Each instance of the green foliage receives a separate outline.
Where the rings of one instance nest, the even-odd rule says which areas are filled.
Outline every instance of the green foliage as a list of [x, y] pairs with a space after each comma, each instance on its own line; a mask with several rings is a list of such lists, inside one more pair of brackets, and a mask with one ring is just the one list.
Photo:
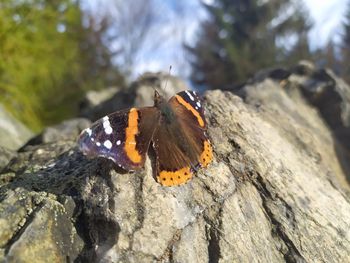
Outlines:
[[44, 126], [72, 116], [76, 113], [78, 100], [87, 89], [98, 88], [106, 84], [106, 75], [115, 73], [116, 78], [110, 81], [123, 80], [116, 69], [111, 67], [109, 53], [100, 51], [106, 47], [101, 38], [104, 32], [99, 31], [100, 39], [95, 40], [96, 30], [92, 27], [83, 27], [83, 15], [78, 1], [70, 0], [56, 0], [52, 1], [38, 0], [23, 1], [3, 0], [0, 4], [0, 89], [1, 95], [0, 100], [17, 118], [21, 120], [34, 130], [38, 130]]
[[[192, 67], [193, 65], [192, 79], [196, 84], [206, 85], [210, 88], [217, 88], [226, 89], [245, 80], [252, 74], [260, 69], [278, 64], [288, 65], [302, 58], [306, 59], [310, 56], [307, 38], [309, 27], [302, 7], [289, 0], [271, 0], [267, 1], [255, 0], [217, 0], [211, 5], [206, 5], [209, 15], [209, 19], [203, 23], [198, 40], [194, 47], [186, 47], [193, 56]], [[280, 43], [293, 43], [294, 44], [287, 47]]]

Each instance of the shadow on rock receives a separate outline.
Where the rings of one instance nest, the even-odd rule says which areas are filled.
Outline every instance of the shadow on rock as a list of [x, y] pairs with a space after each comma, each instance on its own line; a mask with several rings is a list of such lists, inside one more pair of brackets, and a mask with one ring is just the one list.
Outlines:
[[[26, 210], [25, 214], [17, 214], [19, 220], [26, 221], [20, 229], [15, 229], [17, 218], [11, 221], [11, 215], [5, 210], [1, 217], [7, 218], [10, 231], [12, 226], [13, 235], [7, 240], [3, 244], [7, 258], [14, 257], [19, 249], [30, 249], [29, 243], [34, 242], [58, 244], [53, 252], [59, 255], [63, 252], [69, 261], [84, 262], [98, 262], [103, 256], [117, 241], [120, 228], [113, 216], [115, 206], [114, 197], [114, 189], [110, 173], [110, 169], [117, 169], [110, 161], [99, 159], [92, 161], [88, 160], [74, 148], [66, 150], [69, 145], [60, 145], [54, 143], [43, 146], [31, 146], [19, 154], [6, 168], [3, 175], [7, 175], [11, 178], [0, 187], [1, 200], [9, 205], [9, 212], [16, 212], [12, 210]], [[39, 231], [36, 237], [42, 236], [44, 240], [34, 241], [30, 240], [26, 232], [33, 232]], [[38, 223], [44, 224], [37, 230], [36, 221], [39, 217], [45, 218]], [[70, 244], [69, 248], [63, 249], [60, 244], [66, 246]], [[54, 160], [53, 151], [57, 156]], [[51, 235], [50, 239], [44, 238]], [[21, 254], [25, 255], [22, 250]]]

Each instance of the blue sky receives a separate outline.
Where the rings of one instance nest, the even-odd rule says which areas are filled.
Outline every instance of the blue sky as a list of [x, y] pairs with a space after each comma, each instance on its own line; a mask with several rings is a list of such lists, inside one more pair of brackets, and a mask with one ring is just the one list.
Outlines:
[[[181, 47], [184, 42], [190, 44], [194, 42], [200, 21], [206, 17], [205, 11], [201, 7], [200, 0], [181, 0], [177, 1], [171, 0], [151, 0], [155, 1], [159, 17], [160, 23], [154, 25], [151, 31], [153, 38], [151, 41], [157, 40], [157, 45], [146, 45], [140, 51], [133, 68], [132, 79], [146, 71], [167, 71], [170, 65], [172, 65], [172, 74], [181, 76], [185, 78], [189, 75], [190, 69], [185, 52]], [[344, 13], [349, 0], [303, 0], [314, 26], [309, 35], [312, 50], [323, 46], [331, 39], [338, 42], [341, 34], [341, 25], [344, 19]], [[114, 2], [123, 0], [85, 0], [91, 8], [101, 7], [103, 4], [107, 6]], [[180, 17], [174, 10], [181, 11]], [[213, 0], [206, 0], [203, 2], [210, 2]]]

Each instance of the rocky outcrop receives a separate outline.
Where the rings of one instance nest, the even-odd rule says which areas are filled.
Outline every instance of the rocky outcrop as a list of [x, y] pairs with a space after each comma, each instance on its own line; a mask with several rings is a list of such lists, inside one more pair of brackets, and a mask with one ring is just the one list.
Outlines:
[[83, 129], [87, 128], [91, 125], [91, 121], [87, 119], [83, 118], [78, 118], [74, 119], [68, 120], [56, 125], [45, 128], [42, 133], [30, 139], [22, 148], [24, 148], [29, 145], [34, 145], [43, 144], [61, 141], [69, 140], [73, 140], [78, 137], [78, 136]]
[[17, 150], [28, 140], [33, 136], [33, 132], [31, 131], [21, 123], [17, 120], [9, 113], [6, 110], [1, 104], [0, 106], [0, 147], [6, 148], [10, 150]]
[[0, 146], [0, 172], [3, 168], [7, 167], [6, 166], [10, 161], [10, 160], [16, 156], [16, 152], [10, 150], [6, 148]]
[[[336, 157], [341, 164], [343, 171], [346, 176], [348, 182], [350, 182], [350, 87], [343, 80], [339, 78], [329, 69], [318, 69], [311, 63], [307, 61], [302, 61], [296, 66], [289, 69], [280, 69], [264, 70], [260, 72], [237, 93], [244, 98], [246, 102], [253, 104], [260, 103], [272, 109], [278, 108], [281, 111], [286, 111], [287, 114], [300, 114], [307, 118], [312, 122], [320, 121], [324, 122], [326, 127], [331, 133], [333, 141]], [[280, 83], [281, 89], [273, 89], [268, 85], [258, 85], [263, 82], [269, 80]], [[315, 111], [319, 117], [314, 116]], [[252, 86], [251, 84], [257, 84]]]
[[109, 160], [99, 159], [88, 160], [77, 151], [74, 137], [27, 145], [15, 156], [1, 173], [0, 203], [0, 258], [12, 262], [240, 262], [346, 262], [350, 260], [350, 203], [346, 173], [338, 157], [336, 147], [337, 140], [318, 109], [309, 103], [297, 82], [289, 78], [283, 81], [268, 77], [248, 83], [241, 92], [244, 100], [229, 92], [211, 91], [204, 94], [209, 128], [208, 132], [214, 147], [215, 159], [208, 169], [199, 171], [196, 177], [186, 184], [178, 187], [162, 187], [153, 179], [151, 161], [147, 160], [145, 168], [132, 174], [118, 169]]

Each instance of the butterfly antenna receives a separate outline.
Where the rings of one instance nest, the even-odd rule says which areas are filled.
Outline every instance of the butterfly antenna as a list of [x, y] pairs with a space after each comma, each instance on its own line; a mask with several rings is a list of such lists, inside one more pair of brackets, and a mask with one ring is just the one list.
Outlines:
[[169, 66], [168, 77], [166, 79], [164, 90], [165, 93], [166, 91], [166, 90], [168, 82], [169, 76], [171, 75], [172, 65]]

